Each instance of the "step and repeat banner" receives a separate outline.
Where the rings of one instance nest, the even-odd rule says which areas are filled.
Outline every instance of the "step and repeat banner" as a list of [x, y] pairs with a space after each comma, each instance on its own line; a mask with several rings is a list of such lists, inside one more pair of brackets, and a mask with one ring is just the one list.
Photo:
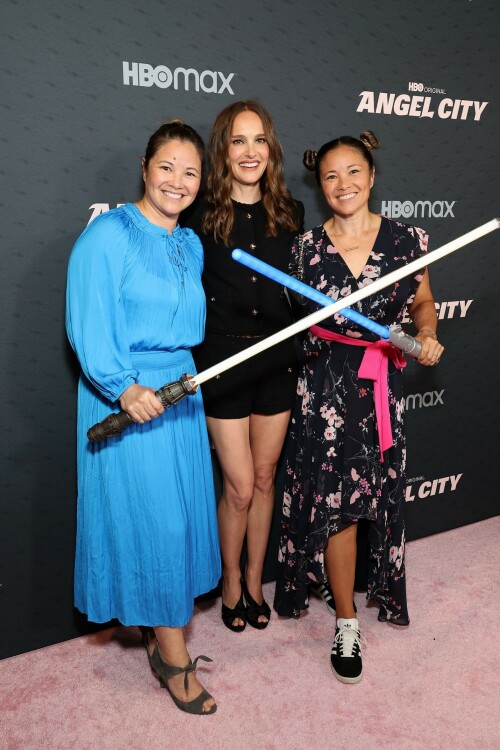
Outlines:
[[[329, 216], [312, 176], [302, 166], [302, 152], [340, 135], [372, 129], [380, 139], [372, 210], [428, 229], [432, 249], [499, 215], [498, 102], [498, 3], [476, 0], [339, 2], [331, 0], [261, 2], [186, 0], [182, 3], [128, 0], [47, 2], [3, 0], [1, 32], [1, 221], [0, 286], [2, 357], [0, 377], [2, 399], [0, 533], [0, 656], [4, 657], [88, 632], [89, 625], [71, 607], [76, 505], [75, 418], [78, 368], [64, 335], [64, 298], [67, 262], [72, 245], [87, 223], [103, 212], [140, 196], [140, 160], [149, 136], [163, 120], [178, 116], [207, 137], [216, 114], [234, 100], [257, 97], [271, 112], [285, 150], [287, 179], [295, 197], [305, 202], [307, 228]], [[493, 469], [498, 461], [496, 373], [499, 367], [497, 324], [500, 233], [484, 238], [432, 267], [431, 277], [445, 353], [439, 366], [429, 370], [410, 363], [405, 371], [408, 448], [407, 523], [410, 540], [487, 518], [497, 512]], [[273, 577], [277, 528], [273, 526], [265, 577]]]

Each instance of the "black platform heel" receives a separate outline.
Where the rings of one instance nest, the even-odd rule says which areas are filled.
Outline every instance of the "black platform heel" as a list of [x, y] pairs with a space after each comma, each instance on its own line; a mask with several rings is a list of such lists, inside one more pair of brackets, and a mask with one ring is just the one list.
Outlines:
[[[242, 584], [242, 593], [239, 600], [234, 608], [229, 608], [223, 602], [221, 609], [221, 619], [227, 628], [234, 632], [241, 632], [245, 629], [247, 620], [247, 613], [243, 598], [243, 582]], [[234, 625], [233, 623], [235, 619], [241, 619], [243, 623], [242, 625]]]
[[[269, 623], [271, 615], [271, 610], [264, 598], [261, 604], [259, 604], [253, 599], [249, 593], [245, 580], [242, 580], [242, 590], [246, 605], [246, 615], [248, 623], [253, 627], [257, 629], [265, 629]], [[260, 616], [266, 617], [268, 621], [258, 621]]]

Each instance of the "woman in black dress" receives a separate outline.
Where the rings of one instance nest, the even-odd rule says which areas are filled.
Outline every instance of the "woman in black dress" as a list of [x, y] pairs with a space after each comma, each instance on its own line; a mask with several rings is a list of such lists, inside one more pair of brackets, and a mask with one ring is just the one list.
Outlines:
[[[404, 403], [401, 371], [406, 362], [396, 349], [339, 314], [310, 330], [304, 344], [305, 363], [299, 376], [287, 461], [275, 609], [279, 614], [297, 617], [308, 605], [308, 585], [328, 577], [335, 600], [337, 624], [331, 655], [332, 671], [342, 682], [358, 682], [362, 671], [359, 627], [353, 601], [357, 524], [359, 519], [368, 519], [370, 548], [368, 597], [380, 603], [379, 620], [404, 625], [409, 623], [406, 603], [404, 553], [404, 505], [406, 448], [403, 420]], [[328, 220], [304, 234], [293, 247], [292, 272], [296, 271], [300, 246], [306, 284], [334, 298], [341, 298], [427, 252], [427, 236], [424, 231], [377, 215], [369, 211], [368, 199], [376, 175], [371, 150], [379, 146], [374, 134], [367, 132], [358, 139], [347, 136], [326, 143], [318, 152], [306, 152], [305, 165], [313, 168], [332, 214]], [[355, 305], [359, 312], [383, 325], [400, 324], [407, 307], [423, 347], [418, 362], [429, 367], [438, 364], [443, 349], [436, 336], [437, 317], [427, 270], [408, 277]], [[392, 431], [387, 438], [382, 428], [384, 416]], [[310, 302], [310, 312], [319, 307]]]
[[[288, 270], [291, 242], [303, 224], [303, 206], [293, 200], [284, 180], [282, 149], [269, 113], [258, 101], [241, 101], [226, 107], [218, 116], [212, 130], [209, 150], [210, 166], [205, 200], [186, 221], [202, 239], [205, 255], [203, 282], [207, 299], [206, 339], [195, 356], [198, 370], [203, 370], [292, 323], [290, 308], [278, 285], [232, 261], [231, 250], [240, 248], [283, 270]], [[262, 575], [274, 504], [274, 476], [288, 425], [296, 385], [297, 367], [293, 342], [288, 341], [206, 383], [202, 388], [208, 427], [223, 472], [223, 490], [218, 512], [219, 529], [223, 566], [222, 593], [222, 620], [232, 631], [243, 631], [247, 621], [258, 630], [267, 627], [271, 610], [263, 598]], [[240, 560], [245, 536], [247, 547], [247, 565], [242, 579]]]

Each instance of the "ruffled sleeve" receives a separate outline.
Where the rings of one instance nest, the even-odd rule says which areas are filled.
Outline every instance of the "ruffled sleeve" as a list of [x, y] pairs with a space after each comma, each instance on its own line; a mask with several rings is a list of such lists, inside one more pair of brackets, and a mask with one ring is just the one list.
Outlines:
[[76, 242], [71, 254], [69, 263], [66, 302], [66, 329], [69, 340], [79, 360], [83, 373], [102, 395], [113, 402], [137, 379], [138, 372], [132, 367], [121, 288], [128, 247], [128, 232], [121, 213], [112, 211], [97, 218], [89, 225]]

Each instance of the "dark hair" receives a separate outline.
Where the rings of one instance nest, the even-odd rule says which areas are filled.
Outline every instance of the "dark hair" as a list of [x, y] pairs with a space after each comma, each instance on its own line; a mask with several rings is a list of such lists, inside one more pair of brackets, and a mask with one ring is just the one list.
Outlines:
[[168, 142], [172, 140], [177, 140], [191, 143], [196, 149], [200, 158], [202, 166], [204, 161], [205, 153], [205, 148], [203, 140], [195, 130], [180, 119], [174, 119], [161, 125], [149, 139], [144, 157], [144, 169], [147, 169], [150, 161], [161, 147]]
[[231, 196], [233, 176], [228, 157], [228, 152], [232, 128], [236, 116], [243, 112], [253, 112], [259, 116], [262, 122], [269, 148], [269, 159], [266, 170], [261, 179], [261, 188], [263, 203], [267, 216], [266, 234], [273, 237], [277, 235], [277, 224], [293, 233], [299, 229], [296, 206], [285, 182], [283, 170], [283, 151], [272, 120], [268, 112], [262, 104], [255, 100], [246, 100], [233, 103], [220, 112], [216, 119], [212, 129], [209, 146], [210, 169], [205, 194], [208, 206], [203, 218], [203, 233], [213, 234], [215, 240], [221, 240], [227, 247], [230, 243], [234, 220], [234, 213]]
[[315, 172], [317, 182], [320, 184], [320, 166], [326, 154], [342, 146], [346, 146], [354, 149], [358, 151], [364, 160], [368, 163], [370, 170], [374, 170], [374, 162], [371, 151], [379, 148], [379, 141], [372, 131], [363, 131], [360, 135], [359, 139], [351, 136], [341, 136], [322, 145], [318, 152], [310, 150], [304, 151], [303, 162], [307, 169]]

